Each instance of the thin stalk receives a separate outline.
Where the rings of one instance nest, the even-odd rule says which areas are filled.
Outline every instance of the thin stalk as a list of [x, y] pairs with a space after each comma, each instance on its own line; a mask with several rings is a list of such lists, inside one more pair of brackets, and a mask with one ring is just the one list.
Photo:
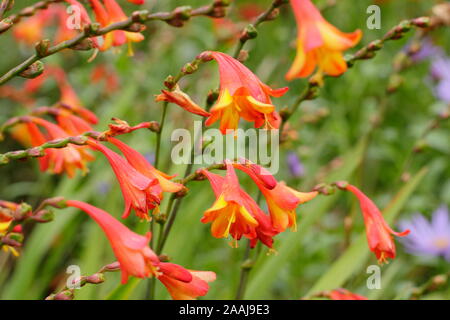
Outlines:
[[248, 240], [243, 259], [243, 263], [241, 265], [241, 271], [240, 278], [237, 291], [236, 293], [235, 300], [242, 300], [245, 294], [245, 291], [248, 281], [249, 274], [253, 264], [253, 262], [250, 258], [250, 251], [251, 249], [250, 244], [250, 240]]

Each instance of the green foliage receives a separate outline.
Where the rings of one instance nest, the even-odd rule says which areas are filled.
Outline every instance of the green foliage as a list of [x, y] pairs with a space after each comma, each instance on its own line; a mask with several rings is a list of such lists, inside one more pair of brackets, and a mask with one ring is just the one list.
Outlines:
[[[401, 73], [404, 83], [395, 93], [387, 95], [386, 90], [394, 58], [409, 41], [405, 39], [387, 44], [375, 59], [359, 62], [340, 78], [328, 78], [317, 100], [304, 102], [288, 123], [296, 139], [283, 145], [280, 157], [281, 167], [277, 178], [302, 191], [311, 190], [316, 183], [348, 180], [363, 189], [383, 211], [386, 218], [393, 227], [398, 218], [407, 218], [413, 212], [431, 213], [440, 203], [450, 203], [449, 126], [447, 121], [425, 138], [427, 148], [421, 153], [411, 155], [411, 150], [429, 123], [445, 106], [432, 95], [428, 61], [418, 63]], [[374, 292], [366, 290], [366, 263], [376, 263], [368, 249], [359, 209], [342, 192], [326, 197], [321, 196], [297, 209], [299, 229], [296, 233], [288, 231], [274, 238], [277, 254], [271, 254], [263, 247], [250, 274], [245, 299], [295, 299], [324, 290], [343, 287], [371, 298], [406, 298], [408, 290], [426, 283], [432, 276], [447, 271], [448, 265], [441, 261], [425, 262], [406, 253], [397, 240], [398, 260], [383, 268], [383, 290]], [[63, 67], [82, 102], [100, 118], [97, 130], [104, 130], [113, 116], [134, 124], [144, 121], [160, 121], [162, 104], [154, 102], [154, 95], [159, 93], [167, 76], [177, 74], [180, 68], [203, 50], [217, 50], [232, 54], [235, 44], [217, 39], [211, 19], [201, 17], [181, 28], [174, 28], [162, 22], [151, 23], [144, 33], [146, 40], [134, 46], [136, 56], [128, 57], [125, 49], [100, 53], [92, 63], [87, 62], [91, 53], [66, 51], [45, 60], [45, 65], [59, 65]], [[25, 231], [25, 244], [18, 259], [7, 257], [0, 251], [0, 299], [41, 299], [64, 287], [68, 265], [79, 265], [83, 275], [89, 275], [116, 259], [99, 227], [79, 210], [65, 209], [56, 211], [54, 222], [29, 226]], [[173, 262], [194, 270], [210, 270], [217, 273], [217, 281], [212, 283], [207, 299], [229, 299], [235, 296], [245, 244], [242, 240], [238, 249], [229, 248], [227, 240], [212, 238], [208, 226], [200, 222], [203, 211], [211, 206], [214, 196], [207, 182], [191, 182], [163, 253], [169, 255]], [[105, 158], [98, 155], [88, 174], [71, 179], [39, 172], [37, 160], [15, 161], [0, 167], [0, 199], [37, 205], [42, 199], [57, 196], [89, 202], [119, 218], [124, 205], [119, 187]], [[306, 85], [306, 79], [287, 83], [283, 77], [294, 57], [295, 24], [291, 12], [283, 7], [280, 19], [261, 24], [257, 37], [246, 44], [249, 55], [246, 65], [273, 88], [289, 85], [290, 91], [285, 96], [273, 100], [279, 110], [292, 104]], [[373, 1], [342, 0], [324, 12], [325, 17], [346, 32], [360, 27], [364, 33], [362, 45], [379, 38], [402, 20], [427, 14], [435, 1], [387, 1], [382, 6], [382, 30], [366, 30], [366, 9]], [[105, 282], [99, 285], [87, 285], [74, 294], [79, 299], [138, 299], [146, 297], [146, 281], [133, 279], [125, 286], [120, 285], [120, 273], [107, 273]], [[169, 134], [176, 128], [192, 129], [192, 121], [200, 119], [171, 104], [162, 138], [161, 169], [171, 174], [183, 175], [185, 168], [168, 162], [173, 144]], [[217, 72], [214, 64], [206, 64], [196, 73], [182, 80], [182, 88], [202, 106], [209, 91], [219, 86]], [[24, 45], [15, 45], [10, 32], [1, 35], [0, 68], [2, 74], [29, 56], [33, 49]], [[100, 83], [92, 83], [90, 75], [96, 64], [108, 65], [120, 78], [120, 88], [110, 92]], [[122, 140], [144, 154], [154, 153], [156, 142], [154, 134], [142, 130], [123, 136]], [[29, 110], [19, 103], [0, 97], [0, 124], [14, 116], [26, 114]], [[154, 11], [170, 10], [179, 5], [197, 6], [211, 3], [206, 0], [147, 1], [146, 6]], [[35, 106], [51, 105], [59, 99], [56, 84], [49, 80], [36, 96]], [[290, 173], [285, 159], [288, 151], [294, 151], [302, 160], [307, 175], [303, 178], [295, 178]], [[429, 36], [449, 54], [449, 28], [434, 30]], [[0, 153], [23, 148], [8, 135], [0, 144]], [[148, 225], [131, 216], [125, 223], [142, 234], [148, 230]], [[350, 215], [354, 221], [349, 244], [344, 245], [345, 231], [343, 219]], [[231, 18], [241, 28], [245, 26], [235, 4], [231, 9]], [[168, 295], [162, 285], [156, 282], [156, 299], [167, 299]], [[240, 176], [244, 187], [256, 198], [257, 194], [249, 179]], [[432, 296], [439, 299], [450, 296], [450, 289], [446, 286]], [[251, 1], [236, 1], [238, 3], [256, 3], [265, 9], [271, 0]], [[378, 126], [372, 126], [374, 117], [379, 115], [380, 108], [386, 108]], [[307, 121], [319, 110], [327, 110], [326, 115], [314, 121]], [[8, 83], [20, 89], [25, 79], [17, 78]], [[29, 5], [33, 1], [16, 2], [17, 8]], [[406, 183], [401, 179], [405, 172], [412, 176]], [[135, 7], [125, 3], [126, 12], [131, 12]], [[328, 1], [315, 1], [322, 5]]]

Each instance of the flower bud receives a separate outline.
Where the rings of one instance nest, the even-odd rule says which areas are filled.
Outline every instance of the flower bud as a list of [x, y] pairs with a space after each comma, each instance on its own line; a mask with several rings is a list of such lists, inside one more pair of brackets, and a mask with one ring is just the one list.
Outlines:
[[49, 39], [45, 39], [38, 42], [35, 47], [36, 52], [39, 57], [44, 57], [48, 55], [48, 50], [51, 44]]
[[95, 47], [94, 42], [89, 38], [85, 38], [87, 39], [84, 39], [78, 43], [74, 45], [69, 47], [70, 49], [80, 51], [87, 51], [92, 49]]
[[90, 276], [87, 276], [85, 279], [86, 283], [95, 284], [99, 284], [104, 282], [105, 281], [105, 277], [103, 273], [96, 273]]
[[37, 77], [43, 73], [44, 69], [44, 65], [41, 61], [37, 61], [32, 64], [26, 69], [20, 73], [19, 72], [19, 76], [24, 77], [22, 78], [32, 79]]
[[31, 218], [33, 220], [40, 223], [46, 223], [54, 220], [54, 214], [52, 210], [44, 209], [43, 209], [34, 214]]

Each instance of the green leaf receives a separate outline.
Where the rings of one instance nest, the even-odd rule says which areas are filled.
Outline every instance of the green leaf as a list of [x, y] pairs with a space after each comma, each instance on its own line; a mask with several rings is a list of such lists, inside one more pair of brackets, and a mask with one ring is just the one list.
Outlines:
[[[367, 247], [366, 235], [362, 234], [330, 268], [316, 283], [307, 294], [308, 296], [320, 291], [331, 290], [343, 286], [350, 277], [363, 267], [366, 261], [371, 253]], [[390, 225], [399, 213], [408, 199], [425, 176], [428, 169], [424, 168], [404, 185], [391, 202], [382, 212], [385, 219]]]
[[135, 289], [142, 279], [131, 277], [126, 284], [122, 285], [123, 284], [119, 284], [116, 289], [115, 289], [110, 293], [108, 295], [105, 299], [108, 300], [127, 300]]
[[[265, 257], [258, 262], [255, 268], [247, 290], [246, 298], [253, 299], [267, 298], [267, 290], [277, 279], [277, 275], [280, 269], [287, 263], [294, 252], [300, 250], [301, 245], [301, 241], [305, 235], [305, 231], [325, 214], [338, 198], [334, 196], [318, 198], [304, 207], [303, 215], [304, 216], [299, 225], [299, 232], [293, 232], [289, 234], [278, 249], [278, 254]], [[361, 162], [367, 142], [367, 138], [363, 138], [354, 149], [350, 150], [343, 158], [343, 166], [330, 174], [327, 178], [328, 182], [339, 180], [348, 180]]]

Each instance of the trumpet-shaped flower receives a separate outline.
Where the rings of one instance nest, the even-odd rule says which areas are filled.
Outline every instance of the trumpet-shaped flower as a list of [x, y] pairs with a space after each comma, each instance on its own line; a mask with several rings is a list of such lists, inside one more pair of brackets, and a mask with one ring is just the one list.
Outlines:
[[[103, 0], [103, 4], [98, 0], [89, 0], [94, 11], [97, 21], [100, 23], [102, 27], [106, 27], [110, 24], [123, 21], [127, 19], [127, 17], [118, 3], [114, 0]], [[103, 38], [104, 40], [100, 48], [102, 51], [107, 50], [112, 46], [120, 46], [128, 42], [129, 55], [133, 54], [131, 43], [134, 42], [140, 42], [145, 38], [141, 33], [135, 32], [131, 32], [120, 30], [116, 30], [106, 34]]]
[[242, 118], [247, 121], [254, 122], [254, 126], [258, 128], [264, 125], [267, 128], [275, 129], [279, 128], [281, 121], [280, 117], [271, 101], [270, 97], [282, 97], [289, 88], [273, 89], [260, 81], [250, 70], [237, 60], [221, 52], [206, 52], [202, 55], [206, 57], [209, 56], [218, 62], [220, 77], [220, 90], [218, 100], [211, 109], [211, 116], [207, 119], [206, 124], [211, 125], [220, 119], [220, 129], [223, 134], [227, 134], [227, 129], [234, 130], [238, 128], [239, 119]]
[[297, 23], [298, 30], [297, 41], [297, 54], [294, 62], [286, 76], [287, 81], [296, 78], [308, 77], [318, 67], [319, 74], [325, 73], [331, 76], [337, 76], [343, 73], [347, 70], [347, 65], [343, 56], [344, 51], [354, 46], [360, 41], [362, 34], [360, 30], [350, 33], [343, 33], [324, 19], [319, 11], [310, 0], [290, 0], [291, 5], [294, 12]]
[[191, 271], [172, 263], [165, 263], [161, 262], [155, 252], [148, 246], [151, 236], [150, 232], [143, 236], [133, 232], [105, 211], [83, 202], [74, 200], [69, 200], [65, 202], [69, 207], [74, 207], [84, 211], [101, 227], [108, 239], [119, 263], [122, 274], [122, 284], [126, 284], [130, 275], [138, 278], [155, 277], [159, 279], [167, 288], [173, 299], [194, 299], [199, 296], [204, 296], [208, 291], [208, 282], [215, 280], [215, 273], [206, 271]]
[[396, 247], [392, 235], [395, 235], [400, 237], [408, 235], [411, 230], [406, 230], [403, 232], [396, 232], [392, 230], [384, 219], [380, 211], [374, 203], [362, 192], [356, 187], [350, 184], [348, 184], [345, 189], [353, 193], [358, 198], [363, 215], [366, 228], [366, 234], [370, 250], [375, 253], [375, 254], [380, 264], [386, 262], [388, 258], [394, 259], [396, 255]]
[[[317, 196], [318, 192], [299, 192], [287, 186], [282, 182], [277, 182], [268, 171], [256, 164], [251, 164], [247, 162], [246, 164], [235, 164], [234, 167], [248, 174], [257, 185], [259, 189], [264, 196], [266, 200], [269, 210], [273, 227], [278, 232], [282, 232], [289, 227], [296, 232], [297, 227], [296, 222], [296, 216], [295, 211], [298, 206], [313, 199]], [[271, 187], [264, 183], [265, 179], [267, 181], [275, 181], [275, 184]], [[257, 170], [254, 168], [260, 168]]]
[[162, 192], [169, 192], [174, 193], [181, 190], [185, 187], [181, 184], [170, 181], [174, 176], [170, 176], [158, 170], [151, 165], [144, 156], [137, 151], [127, 145], [119, 140], [115, 138], [109, 138], [108, 141], [115, 145], [123, 154], [132, 167], [145, 176], [151, 179], [157, 179], [161, 188]]
[[[82, 170], [83, 174], [88, 171], [86, 164], [94, 159], [85, 146], [76, 146], [72, 144], [60, 149], [45, 149], [45, 156], [39, 159], [41, 172], [49, 170], [55, 174], [60, 174], [64, 172], [70, 177], [73, 177], [77, 168]], [[35, 117], [30, 117], [30, 121], [25, 123], [32, 146], [38, 146], [48, 141], [67, 138], [70, 135], [57, 125], [41, 118]], [[47, 134], [45, 135], [39, 130], [38, 125], [46, 130]]]
[[252, 241], [254, 245], [258, 239], [271, 248], [273, 242], [272, 237], [276, 234], [270, 224], [268, 218], [251, 197], [244, 191], [240, 187], [239, 182], [233, 167], [228, 161], [226, 164], [227, 170], [225, 178], [202, 169], [202, 172], [208, 179], [215, 194], [216, 200], [211, 208], [205, 211], [204, 215], [200, 222], [207, 223], [211, 222], [211, 234], [217, 238], [224, 238], [230, 235], [236, 240], [240, 240], [243, 235]]
[[102, 228], [110, 243], [116, 257], [120, 264], [122, 275], [122, 283], [126, 283], [130, 275], [140, 278], [148, 277], [158, 275], [156, 265], [160, 262], [157, 256], [148, 246], [151, 236], [150, 231], [144, 236], [134, 233], [116, 219], [106, 212], [89, 204], [80, 201], [72, 200], [65, 201], [68, 206], [75, 207], [84, 211]]
[[139, 172], [128, 163], [125, 159], [115, 152], [96, 141], [91, 138], [87, 143], [94, 149], [103, 153], [108, 160], [116, 176], [121, 188], [125, 203], [125, 208], [121, 218], [127, 218], [133, 208], [138, 217], [144, 219], [149, 220], [148, 211], [158, 206], [160, 202], [160, 195], [161, 191], [157, 179], [151, 179]]

